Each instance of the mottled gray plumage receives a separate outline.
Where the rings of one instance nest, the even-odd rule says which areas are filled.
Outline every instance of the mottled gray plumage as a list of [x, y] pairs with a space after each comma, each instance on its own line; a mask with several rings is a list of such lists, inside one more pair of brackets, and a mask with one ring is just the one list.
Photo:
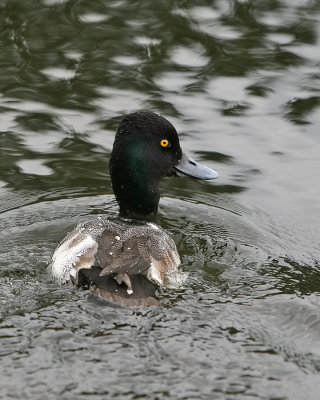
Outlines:
[[[98, 263], [103, 269], [101, 275], [112, 273], [125, 273], [134, 274], [141, 273], [148, 276], [154, 282], [160, 284], [164, 284], [165, 278], [172, 266], [172, 262], [176, 266], [180, 261], [175, 244], [168, 234], [160, 227], [152, 223], [132, 223], [118, 220], [117, 223], [109, 220], [104, 221], [105, 229], [97, 239], [98, 249], [95, 256]], [[148, 269], [154, 264], [157, 264], [161, 269], [157, 275]]]
[[72, 282], [79, 284], [79, 272], [83, 269], [89, 269], [94, 266], [101, 267], [100, 276], [112, 274], [120, 285], [124, 281], [131, 290], [127, 276], [139, 274], [145, 275], [150, 281], [158, 285], [170, 286], [175, 284], [175, 276], [180, 260], [175, 243], [169, 235], [160, 227], [153, 223], [146, 223], [121, 219], [114, 220], [98, 218], [92, 221], [80, 224], [71, 232], [65, 238], [57, 248], [52, 258], [51, 269], [53, 275], [62, 283]]

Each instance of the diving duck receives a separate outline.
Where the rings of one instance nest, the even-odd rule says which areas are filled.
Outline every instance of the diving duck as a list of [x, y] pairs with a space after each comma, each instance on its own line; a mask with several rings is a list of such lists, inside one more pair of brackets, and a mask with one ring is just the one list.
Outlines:
[[87, 286], [96, 295], [116, 303], [129, 306], [145, 306], [159, 304], [156, 294], [158, 287], [175, 285], [179, 272], [180, 258], [174, 241], [158, 224], [157, 214], [160, 197], [159, 184], [161, 179], [168, 176], [189, 177], [208, 180], [218, 178], [218, 172], [196, 162], [182, 151], [176, 130], [169, 121], [157, 113], [146, 111], [127, 114], [118, 125], [109, 164], [112, 187], [119, 206], [119, 216], [115, 218], [99, 218], [80, 224], [62, 240], [54, 252], [50, 266], [53, 277], [63, 284], [70, 282], [78, 286]]

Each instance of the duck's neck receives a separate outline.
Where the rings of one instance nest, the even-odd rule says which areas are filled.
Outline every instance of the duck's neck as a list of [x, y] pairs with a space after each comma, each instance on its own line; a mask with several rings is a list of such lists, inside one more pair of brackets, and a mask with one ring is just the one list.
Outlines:
[[148, 184], [136, 183], [132, 176], [131, 179], [113, 182], [113, 188], [119, 207], [119, 215], [124, 218], [136, 219], [144, 221], [153, 222], [157, 221], [157, 215], [159, 199], [159, 189], [156, 187], [148, 187]]
[[138, 220], [140, 221], [151, 222], [159, 224], [159, 220], [157, 214], [158, 213], [152, 213], [148, 214], [142, 213], [138, 213], [132, 210], [129, 210], [125, 208], [124, 209], [120, 207], [119, 214], [119, 215], [121, 218]]
[[154, 177], [150, 171], [144, 167], [143, 162], [139, 163], [139, 160], [134, 160], [134, 162], [130, 162], [130, 156], [125, 159], [126, 160], [111, 156], [110, 163], [110, 171], [113, 190], [120, 209], [119, 215], [124, 218], [136, 219], [144, 221], [157, 222], [157, 213], [160, 196], [159, 187], [159, 180], [154, 178]]

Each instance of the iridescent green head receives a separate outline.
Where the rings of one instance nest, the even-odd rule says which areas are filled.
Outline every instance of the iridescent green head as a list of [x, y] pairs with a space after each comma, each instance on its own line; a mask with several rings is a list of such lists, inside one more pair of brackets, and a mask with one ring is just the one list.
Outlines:
[[143, 111], [126, 115], [120, 123], [116, 134], [109, 165], [112, 184], [114, 192], [120, 208], [120, 216], [127, 218], [133, 218], [148, 221], [155, 221], [160, 197], [159, 188], [159, 182], [162, 177], [174, 175], [180, 176], [185, 175], [200, 179], [213, 179], [219, 176], [216, 172], [195, 162], [184, 154], [181, 149], [177, 132], [171, 123], [163, 117], [153, 112]]

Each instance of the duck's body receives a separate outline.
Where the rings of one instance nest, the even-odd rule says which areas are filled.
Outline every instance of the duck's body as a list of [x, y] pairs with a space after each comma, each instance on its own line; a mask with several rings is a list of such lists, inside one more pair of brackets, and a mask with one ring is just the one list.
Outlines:
[[[174, 286], [177, 282], [178, 267], [180, 263], [180, 258], [175, 244], [171, 237], [160, 227], [154, 223], [120, 219], [114, 220], [100, 218], [80, 224], [64, 238], [53, 255], [51, 268], [52, 274], [59, 282], [63, 284], [71, 282], [81, 287], [88, 279], [93, 281], [97, 276], [104, 277], [111, 276], [120, 285], [124, 283], [128, 295], [135, 294], [138, 283], [131, 282], [131, 276], [141, 274], [154, 284], [160, 286]], [[103, 277], [100, 281], [100, 286], [109, 281]], [[108, 297], [105, 291], [103, 297]], [[95, 267], [91, 272], [83, 269], [90, 270]]]
[[174, 128], [165, 118], [150, 112], [140, 112], [127, 115], [121, 122], [117, 132], [110, 160], [110, 170], [113, 188], [120, 207], [120, 217], [114, 220], [101, 218], [78, 225], [59, 245], [53, 255], [51, 265], [52, 275], [61, 283], [71, 282], [79, 286], [87, 285], [97, 295], [125, 305], [153, 305], [158, 303], [155, 294], [157, 286], [170, 286], [176, 283], [180, 258], [175, 243], [167, 233], [156, 223], [159, 198], [159, 180], [165, 176], [187, 174], [200, 179], [213, 179], [218, 176], [216, 172], [200, 165], [184, 155], [180, 147], [178, 136]]

